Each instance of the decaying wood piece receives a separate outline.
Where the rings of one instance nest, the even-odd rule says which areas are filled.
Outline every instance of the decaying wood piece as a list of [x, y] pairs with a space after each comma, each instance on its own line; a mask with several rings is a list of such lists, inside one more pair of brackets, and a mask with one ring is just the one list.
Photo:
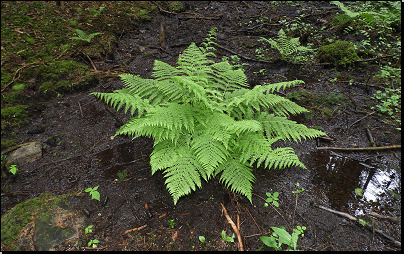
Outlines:
[[135, 231], [137, 231], [146, 227], [148, 225], [146, 224], [140, 227], [136, 228], [135, 228], [128, 230], [125, 231], [125, 234]]
[[352, 221], [355, 221], [366, 228], [373, 232], [373, 231], [377, 233], [390, 241], [394, 243], [394, 245], [401, 248], [401, 242], [400, 242], [396, 240], [392, 237], [386, 234], [382, 231], [374, 228], [371, 224], [367, 223], [364, 226], [363, 223], [357, 218], [349, 214], [331, 209], [314, 203], [315, 204], [311, 204], [316, 207], [327, 211], [333, 213], [347, 218]]
[[228, 214], [223, 204], [221, 202], [221, 204], [223, 211], [224, 214], [229, 223], [232, 227], [238, 239], [239, 249], [240, 251], [244, 251], [243, 245], [240, 233], [237, 227]]
[[374, 150], [380, 150], [397, 149], [401, 149], [401, 145], [392, 145], [392, 146], [374, 147], [353, 148], [349, 148], [331, 147], [315, 147], [319, 150], [333, 150], [350, 151], [357, 151]]

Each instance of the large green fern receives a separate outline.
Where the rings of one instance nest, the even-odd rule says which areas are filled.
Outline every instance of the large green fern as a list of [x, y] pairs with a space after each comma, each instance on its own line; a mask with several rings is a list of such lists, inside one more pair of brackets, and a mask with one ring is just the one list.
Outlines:
[[174, 67], [156, 60], [151, 80], [128, 74], [121, 75], [125, 88], [109, 93], [90, 93], [103, 100], [118, 110], [125, 105], [125, 112], [130, 112], [133, 117], [117, 131], [115, 135], [129, 135], [134, 137], [146, 136], [154, 138], [154, 149], [150, 157], [152, 173], [162, 170], [166, 179], [165, 183], [176, 204], [180, 197], [188, 194], [197, 187], [201, 187], [201, 178], [207, 181], [216, 175], [220, 175], [220, 181], [232, 190], [246, 196], [251, 202], [254, 177], [252, 170], [254, 163], [270, 168], [280, 168], [294, 166], [305, 167], [299, 160], [291, 147], [272, 149], [270, 145], [279, 140], [292, 140], [299, 141], [303, 138], [312, 138], [325, 134], [320, 131], [308, 128], [286, 118], [289, 114], [299, 114], [308, 110], [280, 96], [272, 94], [276, 90], [304, 82], [302, 81], [293, 81], [254, 87], [252, 90], [248, 89], [247, 78], [241, 69], [233, 70], [231, 65], [227, 62], [216, 63], [208, 58], [208, 47], [200, 48], [193, 43], [179, 56], [178, 66]]

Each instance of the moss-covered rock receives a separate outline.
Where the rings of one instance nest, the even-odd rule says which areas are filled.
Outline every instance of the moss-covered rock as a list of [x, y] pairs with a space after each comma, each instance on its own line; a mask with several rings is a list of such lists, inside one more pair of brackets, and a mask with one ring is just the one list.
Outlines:
[[329, 63], [337, 66], [340, 65], [344, 65], [349, 64], [355, 61], [360, 59], [355, 51], [354, 47], [350, 42], [344, 41], [337, 41], [331, 44], [319, 47], [316, 57], [316, 61], [322, 63]]
[[2, 249], [13, 250], [27, 250], [49, 251], [64, 241], [79, 236], [79, 231], [83, 229], [88, 223], [84, 215], [78, 214], [68, 203], [66, 199], [72, 195], [67, 194], [59, 196], [52, 193], [44, 193], [37, 197], [18, 204], [10, 210], [5, 213], [1, 218], [1, 239]]

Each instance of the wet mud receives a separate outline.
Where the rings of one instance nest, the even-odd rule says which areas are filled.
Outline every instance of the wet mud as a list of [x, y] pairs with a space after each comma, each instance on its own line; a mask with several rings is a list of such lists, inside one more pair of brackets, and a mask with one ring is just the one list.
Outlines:
[[[353, 124], [364, 116], [355, 112], [365, 108], [376, 88], [342, 83], [331, 85], [329, 70], [322, 66], [306, 69], [283, 62], [268, 64], [250, 61], [246, 73], [252, 84], [272, 83], [297, 79], [303, 80], [306, 84], [280, 92], [286, 93], [305, 90], [320, 94], [342, 94], [350, 99], [343, 105], [333, 104], [333, 109], [339, 108], [341, 113], [328, 116], [313, 113], [310, 119], [303, 115], [291, 118], [310, 127], [318, 126], [331, 137], [332, 141], [310, 140], [299, 143], [287, 142], [275, 146], [291, 146], [308, 169], [292, 168], [277, 170], [255, 169], [256, 181], [253, 186], [253, 205], [243, 197], [230, 192], [216, 179], [202, 184], [202, 188], [180, 199], [176, 207], [165, 187], [162, 172], [151, 175], [149, 156], [153, 148], [153, 139], [140, 137], [134, 140], [124, 136], [113, 137], [120, 125], [130, 119], [122, 110], [118, 112], [88, 94], [95, 91], [109, 92], [122, 87], [120, 80], [99, 80], [98, 84], [90, 88], [50, 100], [46, 103], [46, 108], [33, 119], [29, 126], [21, 126], [19, 137], [25, 142], [38, 141], [43, 144], [43, 157], [21, 166], [6, 193], [2, 193], [1, 208], [2, 215], [15, 205], [46, 192], [57, 194], [79, 193], [67, 201], [80, 213], [85, 214], [94, 226], [95, 237], [100, 240], [98, 247], [111, 246], [102, 250], [238, 250], [237, 243], [224, 242], [220, 236], [223, 229], [230, 236], [233, 230], [220, 209], [222, 203], [235, 222], [238, 215], [245, 250], [253, 251], [263, 246], [260, 236], [267, 235], [271, 227], [284, 226], [290, 234], [297, 225], [306, 226], [305, 236], [298, 239], [298, 250], [399, 250], [399, 248], [384, 238], [340, 216], [312, 206], [318, 204], [362, 218], [397, 239], [401, 239], [401, 225], [369, 216], [370, 212], [401, 218], [401, 201], [391, 195], [389, 190], [401, 195], [401, 149], [373, 151], [343, 151], [317, 150], [318, 146], [337, 147], [369, 147], [369, 142], [365, 127], [369, 125], [378, 146], [401, 144], [401, 133], [393, 126], [382, 124], [375, 115]], [[113, 50], [114, 63], [103, 63], [96, 67], [110, 69], [114, 65], [126, 66], [128, 72], [145, 78], [150, 76], [155, 59], [174, 65], [179, 55], [191, 42], [201, 43], [212, 27], [218, 27], [217, 43], [248, 57], [255, 57], [254, 48], [236, 46], [235, 40], [248, 42], [255, 41], [261, 36], [275, 36], [275, 32], [270, 29], [254, 32], [238, 26], [239, 22], [247, 22], [251, 17], [263, 15], [267, 10], [278, 16], [287, 15], [293, 19], [298, 9], [270, 10], [263, 2], [186, 2], [186, 11], [192, 12], [198, 7], [200, 16], [159, 14], [140, 26], [124, 33]], [[264, 207], [266, 192], [279, 192], [279, 208]], [[84, 189], [99, 186], [101, 201], [92, 200]], [[165, 50], [159, 49], [159, 26], [163, 23], [165, 27]], [[75, 242], [65, 241], [58, 250], [79, 250]], [[327, 3], [306, 3], [308, 9], [330, 7]], [[354, 70], [358, 80], [367, 78], [369, 70]], [[28, 135], [33, 126], [44, 126], [44, 132]], [[218, 58], [232, 55], [225, 51], [217, 49]], [[254, 73], [264, 68], [268, 75], [260, 76]], [[358, 187], [364, 190], [362, 198], [354, 192]], [[293, 192], [302, 188], [306, 189], [297, 195]], [[206, 240], [203, 244], [198, 236], [204, 236]], [[170, 227], [169, 219], [174, 221], [174, 228]], [[331, 16], [325, 14], [322, 18], [330, 20]], [[273, 250], [267, 246], [262, 250]]]

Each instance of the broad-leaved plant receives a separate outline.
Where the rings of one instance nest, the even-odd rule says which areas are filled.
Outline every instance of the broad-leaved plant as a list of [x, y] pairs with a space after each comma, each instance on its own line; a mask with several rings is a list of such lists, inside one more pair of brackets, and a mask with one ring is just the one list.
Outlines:
[[202, 179], [206, 181], [216, 176], [220, 176], [220, 181], [233, 191], [246, 196], [252, 203], [252, 184], [255, 179], [251, 167], [263, 165], [267, 168], [281, 168], [293, 166], [305, 167], [299, 160], [291, 147], [272, 149], [272, 144], [277, 141], [288, 140], [301, 141], [302, 138], [314, 138], [324, 133], [287, 119], [287, 115], [307, 112], [306, 109], [283, 97], [273, 94], [274, 91], [305, 82], [298, 80], [273, 84], [259, 85], [249, 90], [246, 76], [241, 69], [234, 70], [227, 61], [215, 63], [207, 57], [214, 54], [210, 51], [212, 42], [208, 40], [204, 47], [198, 47], [194, 42], [182, 52], [175, 67], [156, 59], [151, 80], [128, 74], [120, 75], [125, 88], [109, 93], [95, 92], [91, 94], [101, 99], [118, 110], [125, 105], [125, 113], [129, 111], [133, 117], [118, 130], [115, 135], [131, 135], [134, 139], [143, 135], [154, 138], [154, 149], [150, 156], [150, 160], [152, 175], [159, 170], [163, 171], [166, 186], [176, 205], [180, 197], [187, 195], [201, 185]]

